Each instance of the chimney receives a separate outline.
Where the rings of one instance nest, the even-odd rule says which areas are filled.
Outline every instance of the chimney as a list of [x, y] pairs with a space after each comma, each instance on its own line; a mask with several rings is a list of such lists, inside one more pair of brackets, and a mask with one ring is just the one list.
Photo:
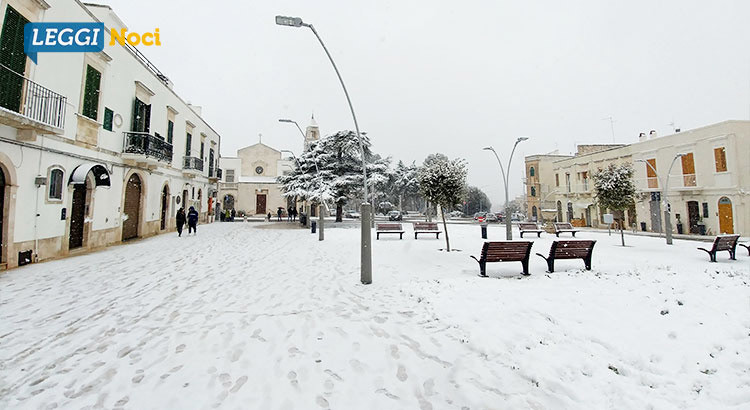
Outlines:
[[655, 130], [651, 130], [649, 133], [649, 139], [653, 139], [657, 138], [657, 134]]
[[189, 103], [188, 104], [189, 108], [190, 108], [199, 116], [203, 115], [202, 114], [202, 108], [201, 106], [193, 105]]
[[678, 133], [682, 130], [680, 128], [676, 128], [675, 131], [675, 133]]
[[639, 142], [645, 141], [646, 139], [646, 134], [642, 132], [640, 133], [638, 138]]

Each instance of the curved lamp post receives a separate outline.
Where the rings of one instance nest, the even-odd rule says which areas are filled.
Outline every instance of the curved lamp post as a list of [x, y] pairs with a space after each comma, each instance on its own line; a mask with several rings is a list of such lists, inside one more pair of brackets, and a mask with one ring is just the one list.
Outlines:
[[[664, 194], [662, 200], [665, 208], [664, 211], [664, 229], [666, 241], [666, 244], [670, 245], [673, 244], [671, 220], [671, 209], [668, 200], [669, 178], [671, 174], [671, 171], [677, 159], [687, 155], [683, 153], [678, 153], [672, 160], [666, 176], [664, 179]], [[637, 159], [633, 162], [643, 162], [654, 172], [658, 181], [659, 176], [655, 168], [647, 161], [643, 159]]]
[[362, 165], [364, 192], [364, 199], [362, 204], [361, 221], [361, 283], [366, 284], [372, 283], [372, 262], [370, 216], [372, 211], [371, 206], [367, 201], [368, 197], [368, 191], [366, 162], [364, 144], [360, 132], [357, 120], [350, 97], [339, 71], [331, 55], [312, 24], [304, 23], [300, 17], [276, 16], [275, 21], [277, 25], [296, 27], [309, 27], [320, 43], [333, 67], [341, 85], [348, 103], [353, 119], [362, 155]]
[[505, 200], [504, 213], [506, 229], [506, 240], [512, 240], [512, 231], [511, 216], [509, 213], [509, 199], [508, 186], [509, 182], [508, 180], [512, 158], [516, 148], [519, 143], [528, 139], [528, 137], [518, 137], [513, 146], [508, 162], [508, 173], [505, 172], [501, 161], [496, 151], [492, 146], [484, 147], [483, 150], [492, 151], [496, 158], [500, 167], [505, 191]]

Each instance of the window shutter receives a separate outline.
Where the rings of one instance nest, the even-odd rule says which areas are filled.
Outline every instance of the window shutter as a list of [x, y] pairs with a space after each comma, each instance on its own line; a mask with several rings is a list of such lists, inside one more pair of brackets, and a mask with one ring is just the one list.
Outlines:
[[7, 6], [2, 31], [0, 34], [0, 62], [8, 68], [0, 68], [0, 106], [13, 111], [19, 111], [23, 86], [23, 79], [19, 76], [24, 74], [26, 63], [26, 56], [23, 50], [24, 36], [24, 25], [29, 22], [23, 16], [10, 6]]
[[110, 108], [105, 107], [103, 122], [103, 127], [105, 130], [112, 131], [113, 129], [113, 112]]
[[192, 135], [189, 133], [187, 133], [186, 136], [186, 147], [185, 156], [190, 156], [191, 152], [191, 145]]
[[715, 160], [715, 166], [716, 172], [727, 172], [726, 156], [725, 147], [714, 148]]
[[101, 73], [89, 65], [87, 65], [86, 84], [85, 82], [84, 100], [82, 114], [94, 120], [97, 120], [98, 114], [98, 106], [100, 90]]
[[143, 132], [148, 133], [150, 132], [150, 123], [151, 105], [145, 105], [145, 103], [143, 107], [144, 109]]
[[173, 137], [174, 123], [170, 120], [168, 121], [167, 134], [167, 140], [171, 145], [173, 142]]

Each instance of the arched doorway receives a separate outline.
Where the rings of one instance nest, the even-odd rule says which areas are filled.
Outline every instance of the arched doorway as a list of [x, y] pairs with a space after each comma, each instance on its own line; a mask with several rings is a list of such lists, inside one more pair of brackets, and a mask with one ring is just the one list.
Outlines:
[[538, 207], [534, 206], [532, 208], [532, 221], [536, 222], [537, 220], [537, 216], [538, 216], [537, 212], [537, 208]]
[[136, 174], [132, 174], [126, 183], [124, 203], [122, 239], [123, 241], [138, 237], [138, 227], [140, 220], [140, 211], [141, 203], [142, 183], [141, 178]]
[[719, 230], [721, 234], [734, 234], [733, 223], [733, 216], [732, 205], [731, 200], [727, 197], [721, 197], [718, 202], [719, 226]]
[[84, 238], [84, 230], [87, 211], [87, 204], [90, 200], [91, 190], [91, 183], [87, 176], [84, 183], [78, 183], [73, 185], [73, 189], [70, 220], [69, 245], [70, 250], [83, 246]]
[[[4, 225], [5, 213], [4, 209], [5, 201], [5, 187], [6, 183], [4, 171], [0, 167], [0, 250], [5, 249], [4, 234]], [[2, 252], [0, 252], [0, 263], [4, 263]]]
[[567, 222], [572, 222], [573, 218], [574, 220], [574, 215], [573, 206], [572, 202], [568, 202], [567, 205]]
[[160, 229], [164, 231], [167, 227], [168, 206], [169, 200], [169, 189], [168, 185], [165, 185], [162, 190], [161, 203], [161, 212]]

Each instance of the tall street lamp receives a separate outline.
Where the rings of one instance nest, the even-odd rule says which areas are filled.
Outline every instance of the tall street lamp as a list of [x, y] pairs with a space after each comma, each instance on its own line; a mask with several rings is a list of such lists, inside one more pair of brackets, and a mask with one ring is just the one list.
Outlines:
[[289, 119], [280, 119], [277, 121], [284, 123], [291, 123], [295, 125], [300, 132], [304, 140], [305, 137], [305, 133], [302, 130], [298, 123], [296, 121]]
[[372, 209], [369, 203], [367, 203], [368, 193], [366, 163], [364, 144], [360, 132], [356, 116], [349, 95], [339, 71], [331, 55], [312, 24], [304, 23], [300, 17], [276, 16], [275, 19], [277, 25], [296, 27], [309, 27], [320, 43], [333, 67], [342, 87], [352, 115], [362, 155], [362, 165], [364, 192], [364, 197], [361, 209], [361, 283], [366, 284], [372, 283], [372, 262], [370, 218]]
[[508, 180], [512, 158], [516, 148], [519, 143], [528, 139], [528, 137], [518, 137], [515, 142], [508, 161], [508, 173], [505, 172], [501, 161], [495, 149], [491, 146], [483, 148], [483, 150], [493, 151], [500, 167], [504, 185], [505, 193], [505, 204], [504, 211], [506, 230], [506, 240], [512, 240], [512, 233], [511, 216], [509, 210], [509, 199], [508, 186], [509, 182]]
[[[664, 207], [664, 221], [666, 244], [670, 245], [673, 244], [673, 238], [671, 220], [671, 212], [670, 205], [668, 200], [669, 180], [671, 173], [671, 171], [677, 159], [687, 155], [683, 153], [678, 153], [672, 160], [666, 176], [664, 179], [664, 194], [662, 200]], [[647, 164], [659, 178], [655, 168], [645, 160], [641, 159], [637, 159], [635, 162], [643, 162]]]

